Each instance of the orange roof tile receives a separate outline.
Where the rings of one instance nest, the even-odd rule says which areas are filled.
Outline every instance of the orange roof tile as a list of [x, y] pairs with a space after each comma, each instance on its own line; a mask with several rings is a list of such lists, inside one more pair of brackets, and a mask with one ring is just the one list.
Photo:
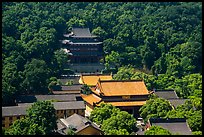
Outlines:
[[145, 101], [127, 101], [123, 102], [100, 102], [100, 104], [98, 104], [99, 107], [101, 103], [106, 103], [111, 104], [114, 106], [118, 107], [125, 106], [141, 106], [145, 104], [147, 102]]
[[80, 80], [79, 78], [79, 83], [82, 84], [86, 84], [90, 86], [95, 86], [97, 83], [100, 77], [101, 80], [112, 80], [112, 75], [81, 75]]
[[81, 96], [83, 99], [85, 101], [92, 105], [95, 103], [97, 103], [101, 101], [101, 98], [93, 94], [85, 95], [86, 94], [81, 94]]
[[115, 80], [111, 80], [107, 81], [103, 80], [99, 80], [99, 84], [100, 92], [105, 96], [115, 96], [132, 95], [145, 95], [149, 94], [149, 93], [144, 82], [145, 81], [131, 80], [120, 80], [122, 81]]

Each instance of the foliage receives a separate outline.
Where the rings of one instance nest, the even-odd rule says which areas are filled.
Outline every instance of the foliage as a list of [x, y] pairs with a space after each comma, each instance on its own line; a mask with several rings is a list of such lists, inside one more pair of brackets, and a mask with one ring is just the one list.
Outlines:
[[144, 119], [146, 119], [146, 120], [150, 118], [158, 118], [165, 117], [167, 115], [168, 111], [172, 110], [172, 106], [170, 105], [169, 101], [166, 100], [162, 98], [158, 98], [154, 99], [151, 99], [145, 102], [147, 103], [141, 107], [139, 111], [140, 112], [140, 116]]
[[188, 117], [187, 121], [192, 131], [202, 131], [202, 111], [193, 111], [195, 112], [191, 112], [188, 116], [187, 119]]
[[88, 95], [92, 93], [92, 92], [88, 85], [87, 84], [83, 84], [85, 85], [82, 85], [81, 89], [81, 93], [84, 94]]
[[[136, 121], [133, 115], [132, 115], [125, 111], [119, 111], [121, 112], [117, 112], [117, 114], [112, 116], [109, 118], [103, 121], [101, 129], [104, 131], [105, 135], [125, 135], [129, 134], [134, 131], [136, 130], [135, 123], [136, 125]], [[117, 132], [115, 131], [118, 130]]]
[[49, 69], [48, 71], [47, 66], [45, 62], [45, 61], [42, 60], [32, 59], [32, 61], [25, 64], [25, 69], [23, 73], [24, 74], [26, 78], [24, 80], [22, 84], [26, 89], [26, 92], [29, 93], [42, 93], [40, 94], [46, 93], [48, 92], [47, 83], [47, 78], [49, 75]]
[[148, 131], [147, 129], [144, 133], [146, 135], [171, 135], [170, 131], [168, 131], [168, 130], [163, 128], [159, 126], [151, 126]]
[[57, 126], [56, 122], [57, 118], [55, 114], [55, 110], [53, 104], [52, 105], [50, 101], [41, 101], [36, 102], [27, 110], [28, 116], [29, 119], [34, 123], [42, 127], [42, 128], [46, 135], [49, 134], [51, 134], [56, 128], [57, 130]]
[[90, 116], [90, 120], [102, 126], [101, 127], [101, 128], [105, 135], [129, 135], [134, 131], [136, 130], [136, 121], [134, 117], [132, 115], [125, 111], [120, 111], [120, 109], [115, 107], [110, 104], [106, 104], [102, 103], [99, 107], [95, 107]]
[[191, 133], [194, 135], [202, 135], [202, 131], [195, 131]]
[[184, 104], [177, 106], [176, 109], [171, 110], [167, 113], [166, 118], [183, 118], [187, 119], [187, 123], [188, 123], [192, 131], [201, 131], [202, 127], [202, 110], [195, 110], [195, 108], [192, 101], [191, 100], [187, 100]]
[[40, 126], [32, 121], [27, 117], [26, 118], [22, 118], [18, 120], [15, 121], [5, 132], [6, 135], [45, 135], [45, 131], [43, 130], [42, 126]]
[[[146, 3], [141, 2], [129, 3], [117, 2], [113, 3], [95, 2], [91, 3], [85, 2], [73, 2], [69, 3], [50, 2], [44, 3], [32, 2], [28, 3], [22, 2], [19, 3], [15, 2], [4, 2], [2, 5], [2, 62], [3, 66], [2, 89], [2, 93], [3, 104], [7, 105], [10, 101], [14, 100], [14, 94], [28, 94], [23, 92], [36, 93], [35, 82], [31, 81], [33, 77], [29, 78], [31, 73], [28, 70], [28, 64], [34, 59], [42, 61], [47, 65], [42, 80], [38, 82], [40, 88], [47, 88], [49, 83], [44, 80], [49, 81], [50, 76], [59, 77], [63, 71], [64, 64], [67, 58], [66, 54], [62, 53], [60, 40], [64, 39], [63, 34], [68, 33], [72, 27], [88, 27], [92, 33], [100, 36], [103, 41], [103, 49], [105, 53], [105, 63], [106, 69], [103, 71], [117, 73], [117, 68], [130, 65], [135, 68], [147, 71], [151, 71], [154, 75], [158, 76], [158, 80], [155, 84], [153, 76], [148, 77], [148, 82], [146, 82], [148, 89], [154, 88], [164, 88], [173, 87], [175, 81], [176, 85], [174, 89], [178, 90], [179, 96], [186, 98], [193, 93], [191, 87], [181, 86], [184, 82], [175, 79], [182, 79], [184, 76], [196, 73], [201, 73], [202, 63], [202, 11], [202, 6], [201, 2], [158, 2], [154, 3], [150, 2]], [[37, 67], [32, 70], [38, 72]], [[45, 89], [37, 89], [39, 91]], [[10, 99], [7, 103], [7, 99]]]
[[48, 135], [52, 133], [53, 133], [54, 129], [58, 128], [57, 127], [56, 121], [57, 119], [55, 114], [55, 110], [53, 105], [52, 105], [50, 101], [37, 101], [39, 102], [35, 102], [27, 111], [27, 116], [18, 120], [14, 121], [14, 122], [9, 128], [5, 130], [5, 135]]
[[49, 83], [48, 88], [50, 91], [53, 90], [60, 90], [61, 89], [61, 85], [62, 85], [61, 81], [59, 80], [55, 77], [51, 77], [49, 80]]
[[69, 128], [67, 131], [67, 135], [76, 135], [76, 134], [73, 130]]
[[99, 107], [95, 107], [93, 111], [91, 113], [89, 119], [90, 117], [90, 120], [98, 124], [99, 125], [103, 123], [103, 121], [111, 117], [111, 115], [115, 115], [115, 112], [116, 114], [119, 110], [120, 109], [116, 108], [110, 104], [106, 104], [102, 103]]
[[146, 85], [148, 90], [154, 89], [153, 88], [155, 84], [155, 82], [154, 82], [156, 78], [154, 75], [149, 74], [149, 75], [145, 73], [140, 70], [135, 69], [131, 66], [130, 65], [128, 66], [124, 66], [119, 68], [117, 74], [115, 74], [113, 78], [117, 80], [142, 80], [144, 81]]

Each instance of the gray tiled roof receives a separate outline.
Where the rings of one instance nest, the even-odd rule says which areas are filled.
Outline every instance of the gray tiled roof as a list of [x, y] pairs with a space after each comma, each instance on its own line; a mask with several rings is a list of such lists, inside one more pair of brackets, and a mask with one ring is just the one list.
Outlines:
[[154, 95], [155, 93], [158, 97], [166, 99], [178, 98], [178, 97], [175, 91], [173, 90], [155, 90]]
[[167, 119], [157, 118], [151, 118], [150, 121], [151, 125], [161, 126], [161, 127], [166, 129], [170, 131], [170, 132], [174, 134], [187, 135], [192, 135], [192, 132], [187, 123], [185, 119], [181, 118], [171, 118]]
[[11, 106], [9, 107], [2, 107], [2, 116], [15, 116], [26, 115], [26, 112], [27, 106]]
[[[52, 102], [52, 104], [53, 104], [55, 109], [57, 110], [61, 110], [74, 109], [85, 109], [85, 105], [84, 101], [73, 101], [71, 102]], [[17, 105], [22, 106], [27, 106], [28, 107], [32, 105], [34, 103], [21, 103]]]
[[85, 109], [85, 105], [84, 101], [75, 101], [73, 102], [53, 102], [54, 106], [55, 109], [58, 110], [73, 109]]
[[89, 28], [73, 28], [72, 31], [74, 33], [73, 37], [96, 37], [96, 36], [91, 34]]
[[[19, 103], [18, 106], [4, 107], [2, 107], [2, 116], [7, 116], [22, 115], [26, 115], [26, 109], [30, 107], [32, 107], [30, 106], [34, 103]], [[54, 103], [54, 107], [56, 110], [60, 110], [75, 109], [85, 109], [85, 106], [84, 101], [73, 101], [71, 102], [52, 102], [53, 105]]]
[[60, 89], [64, 91], [65, 90], [69, 91], [78, 90], [80, 91], [82, 86], [83, 85], [73, 85], [69, 86], [61, 86], [62, 89]]
[[37, 101], [50, 100], [65, 101], [76, 101], [76, 99], [75, 95], [69, 94], [71, 95], [22, 95], [17, 97], [16, 99], [16, 103], [32, 103]]
[[[102, 130], [98, 127], [88, 119], [79, 115], [75, 113], [76, 114], [74, 114], [69, 117], [65, 119], [61, 119], [59, 120], [61, 124], [65, 126], [65, 128], [67, 124], [68, 125], [73, 127], [77, 130], [75, 131], [76, 133], [80, 131], [88, 126], [90, 126], [90, 125], [95, 128], [99, 130]], [[68, 128], [64, 131], [66, 134], [66, 131]], [[60, 128], [62, 128], [61, 125]]]
[[171, 105], [173, 105], [175, 108], [179, 105], [184, 104], [186, 100], [190, 100], [188, 99], [167, 99], [170, 101]]

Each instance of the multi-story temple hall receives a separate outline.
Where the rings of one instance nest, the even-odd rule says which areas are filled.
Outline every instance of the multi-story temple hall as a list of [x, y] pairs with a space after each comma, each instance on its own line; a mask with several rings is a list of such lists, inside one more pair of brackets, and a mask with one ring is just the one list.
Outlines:
[[70, 68], [74, 70], [76, 72], [86, 73], [95, 72], [99, 72], [104, 68], [104, 64], [100, 64], [100, 60], [103, 59], [103, 44], [96, 35], [92, 35], [90, 32], [89, 28], [72, 28], [72, 31], [68, 34], [64, 34], [64, 37], [67, 39], [62, 41], [63, 46], [62, 46], [66, 51], [68, 54], [70, 61]]

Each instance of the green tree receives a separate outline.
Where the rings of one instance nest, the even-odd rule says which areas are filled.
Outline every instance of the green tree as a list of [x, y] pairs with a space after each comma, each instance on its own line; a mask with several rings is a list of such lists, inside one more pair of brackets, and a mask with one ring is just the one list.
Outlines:
[[17, 69], [16, 65], [13, 63], [8, 63], [3, 66], [2, 75], [2, 101], [3, 105], [6, 105], [14, 103], [14, 96], [17, 92], [17, 89], [19, 89], [19, 85], [20, 81], [19, 79], [20, 77], [18, 72]]
[[82, 85], [81, 89], [81, 93], [84, 94], [88, 95], [92, 93], [92, 92], [88, 85], [87, 84], [83, 84], [85, 85]]
[[202, 135], [202, 131], [195, 131], [191, 133], [194, 135]]
[[45, 61], [42, 60], [32, 59], [32, 61], [26, 63], [24, 72], [25, 78], [22, 84], [24, 85], [22, 85], [27, 92], [28, 93], [41, 93], [41, 94], [49, 92], [48, 91], [48, 83], [47, 78], [49, 75], [49, 71], [45, 62]]
[[70, 127], [67, 131], [67, 135], [76, 135], [76, 134]]
[[144, 134], [147, 135], [173, 135], [169, 132], [171, 131], [167, 131], [169, 130], [163, 128], [159, 126], [151, 126], [150, 129], [145, 131]]
[[119, 109], [115, 107], [110, 104], [106, 104], [102, 103], [99, 107], [95, 107], [93, 111], [91, 113], [90, 117], [89, 117], [91, 121], [92, 121], [100, 125], [101, 123], [102, 125], [103, 121], [109, 118], [113, 115], [114, 115], [119, 111], [120, 111]]
[[111, 54], [110, 54], [105, 57], [105, 61], [106, 61], [105, 65], [107, 69], [110, 69], [111, 66], [113, 66], [117, 68], [119, 67], [120, 63], [120, 56], [118, 52], [112, 51], [111, 50]]
[[[132, 117], [134, 116], [125, 111], [120, 111], [115, 115], [113, 115], [109, 118], [103, 121], [101, 129], [104, 131], [105, 135], [119, 135], [123, 134], [121, 135], [126, 135], [131, 133], [136, 130], [136, 121], [134, 117]], [[117, 130], [118, 130], [118, 132], [114, 132]]]
[[104, 31], [106, 30], [104, 30], [100, 27], [96, 27], [98, 28], [93, 29], [92, 34], [95, 34], [96, 35], [103, 40], [107, 37], [107, 33]]
[[202, 111], [193, 111], [195, 112], [190, 112], [192, 113], [188, 114], [187, 119], [188, 117], [187, 121], [192, 131], [202, 131]]
[[28, 118], [34, 123], [42, 127], [42, 128], [46, 135], [48, 135], [52, 133], [53, 133], [53, 131], [57, 129], [57, 125], [56, 122], [57, 118], [55, 112], [55, 110], [53, 104], [52, 105], [50, 101], [40, 101], [36, 102], [27, 110]]
[[61, 74], [64, 68], [68, 61], [68, 57], [67, 53], [64, 53], [66, 52], [62, 49], [58, 50], [57, 49], [54, 53], [54, 58], [56, 62], [56, 67], [59, 74]]
[[6, 135], [45, 135], [45, 132], [42, 127], [37, 124], [33, 123], [33, 121], [31, 121], [27, 116], [26, 118], [22, 118], [18, 120], [15, 121], [5, 132]]
[[172, 110], [172, 105], [171, 107], [170, 102], [162, 98], [158, 98], [154, 99], [151, 99], [145, 102], [147, 103], [141, 107], [139, 111], [140, 112], [140, 116], [145, 120], [149, 119], [150, 118], [158, 118], [165, 117], [167, 115], [168, 111]]

